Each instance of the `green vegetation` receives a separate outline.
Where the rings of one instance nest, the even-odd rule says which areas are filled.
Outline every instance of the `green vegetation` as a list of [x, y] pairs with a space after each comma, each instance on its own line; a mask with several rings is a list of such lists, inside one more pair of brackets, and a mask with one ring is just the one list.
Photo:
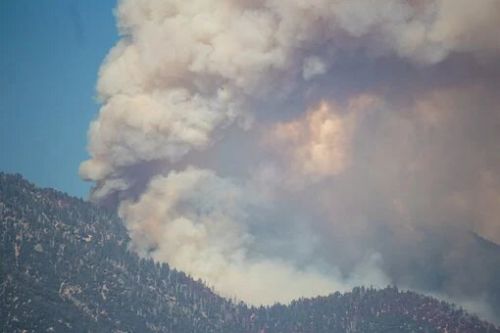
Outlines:
[[164, 264], [141, 258], [127, 250], [128, 238], [125, 227], [114, 214], [101, 210], [82, 200], [73, 198], [51, 189], [38, 189], [20, 176], [0, 173], [0, 309], [0, 332], [227, 332], [231, 333], [244, 332], [317, 332], [500, 332], [497, 328], [447, 303], [411, 292], [402, 292], [393, 287], [378, 290], [361, 287], [344, 294], [337, 293], [324, 297], [297, 300], [288, 305], [254, 308], [219, 297], [200, 281], [196, 281]]

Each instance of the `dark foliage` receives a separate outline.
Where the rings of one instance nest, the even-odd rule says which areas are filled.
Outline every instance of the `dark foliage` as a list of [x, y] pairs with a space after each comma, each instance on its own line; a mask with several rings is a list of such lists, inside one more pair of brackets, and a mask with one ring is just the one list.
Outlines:
[[403, 292], [391, 287], [381, 290], [359, 287], [347, 293], [294, 301], [288, 306], [278, 305], [254, 308], [219, 297], [202, 283], [172, 269], [167, 265], [140, 258], [127, 250], [128, 237], [124, 226], [114, 214], [103, 211], [82, 200], [73, 198], [51, 189], [38, 189], [20, 176], [0, 173], [0, 331], [5, 332], [265, 332], [464, 332], [500, 332], [497, 328], [447, 303], [411, 292]]

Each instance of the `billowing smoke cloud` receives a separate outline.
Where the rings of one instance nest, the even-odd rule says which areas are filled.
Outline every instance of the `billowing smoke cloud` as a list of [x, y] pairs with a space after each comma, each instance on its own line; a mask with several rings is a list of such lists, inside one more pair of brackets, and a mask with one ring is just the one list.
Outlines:
[[249, 224], [243, 220], [250, 218], [246, 212], [250, 203], [241, 188], [207, 170], [189, 168], [179, 173], [173, 171], [167, 176], [157, 176], [150, 183], [147, 189], [137, 202], [124, 201], [120, 206], [120, 215], [124, 217], [132, 239], [132, 248], [145, 256], [149, 255], [156, 260], [169, 263], [177, 268], [205, 279], [216, 289], [228, 296], [237, 296], [256, 304], [262, 303], [271, 304], [277, 301], [286, 302], [295, 297], [328, 293], [332, 290], [344, 290], [360, 283], [375, 283], [379, 285], [387, 280], [381, 272], [374, 273], [370, 282], [364, 275], [364, 271], [376, 269], [377, 259], [376, 255], [366, 259], [346, 281], [340, 280], [338, 272], [331, 271], [331, 277], [321, 274], [312, 265], [299, 270], [284, 260], [259, 256], [249, 252], [250, 248], [259, 243], [244, 227]]
[[500, 20], [500, 2], [484, 0], [473, 5], [463, 0], [366, 1], [362, 0], [317, 1], [237, 0], [210, 1], [122, 0], [115, 11], [122, 38], [110, 52], [99, 72], [98, 93], [103, 106], [89, 130], [89, 160], [81, 164], [81, 177], [94, 182], [93, 200], [116, 205], [131, 235], [132, 249], [203, 279], [221, 293], [255, 303], [287, 302], [294, 297], [321, 294], [359, 284], [383, 285], [389, 282], [470, 302], [482, 299], [500, 314], [499, 262], [500, 226], [500, 108], [500, 40], [497, 33]]

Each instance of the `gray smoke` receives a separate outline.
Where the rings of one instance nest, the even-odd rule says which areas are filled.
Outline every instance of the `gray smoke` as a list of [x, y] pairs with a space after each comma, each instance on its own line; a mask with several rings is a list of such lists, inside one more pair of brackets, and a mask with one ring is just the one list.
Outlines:
[[500, 313], [499, 267], [500, 221], [500, 157], [497, 148], [500, 141], [499, 54], [500, 1], [483, 0], [473, 5], [464, 0], [367, 1], [237, 0], [211, 1], [122, 0], [116, 10], [121, 39], [110, 52], [100, 70], [97, 88], [102, 107], [89, 132], [89, 160], [81, 164], [81, 177], [96, 183], [91, 197], [98, 202], [115, 204], [131, 235], [131, 247], [140, 254], [165, 262], [211, 284], [218, 292], [257, 304], [328, 293], [361, 284], [380, 286], [389, 283], [442, 295], [465, 304], [480, 304]]

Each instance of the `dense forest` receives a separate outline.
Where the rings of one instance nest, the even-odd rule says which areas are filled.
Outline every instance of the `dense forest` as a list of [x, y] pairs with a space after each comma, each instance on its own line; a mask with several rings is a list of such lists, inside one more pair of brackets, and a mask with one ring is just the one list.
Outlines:
[[219, 296], [203, 284], [168, 266], [138, 256], [127, 250], [128, 238], [125, 227], [114, 214], [95, 207], [89, 203], [54, 190], [37, 188], [20, 176], [0, 173], [0, 331], [7, 332], [253, 332], [265, 333], [316, 332], [500, 332], [498, 328], [455, 306], [423, 295], [390, 287], [381, 290], [359, 287], [347, 293], [335, 293], [328, 296], [297, 300], [288, 305], [255, 308]]

